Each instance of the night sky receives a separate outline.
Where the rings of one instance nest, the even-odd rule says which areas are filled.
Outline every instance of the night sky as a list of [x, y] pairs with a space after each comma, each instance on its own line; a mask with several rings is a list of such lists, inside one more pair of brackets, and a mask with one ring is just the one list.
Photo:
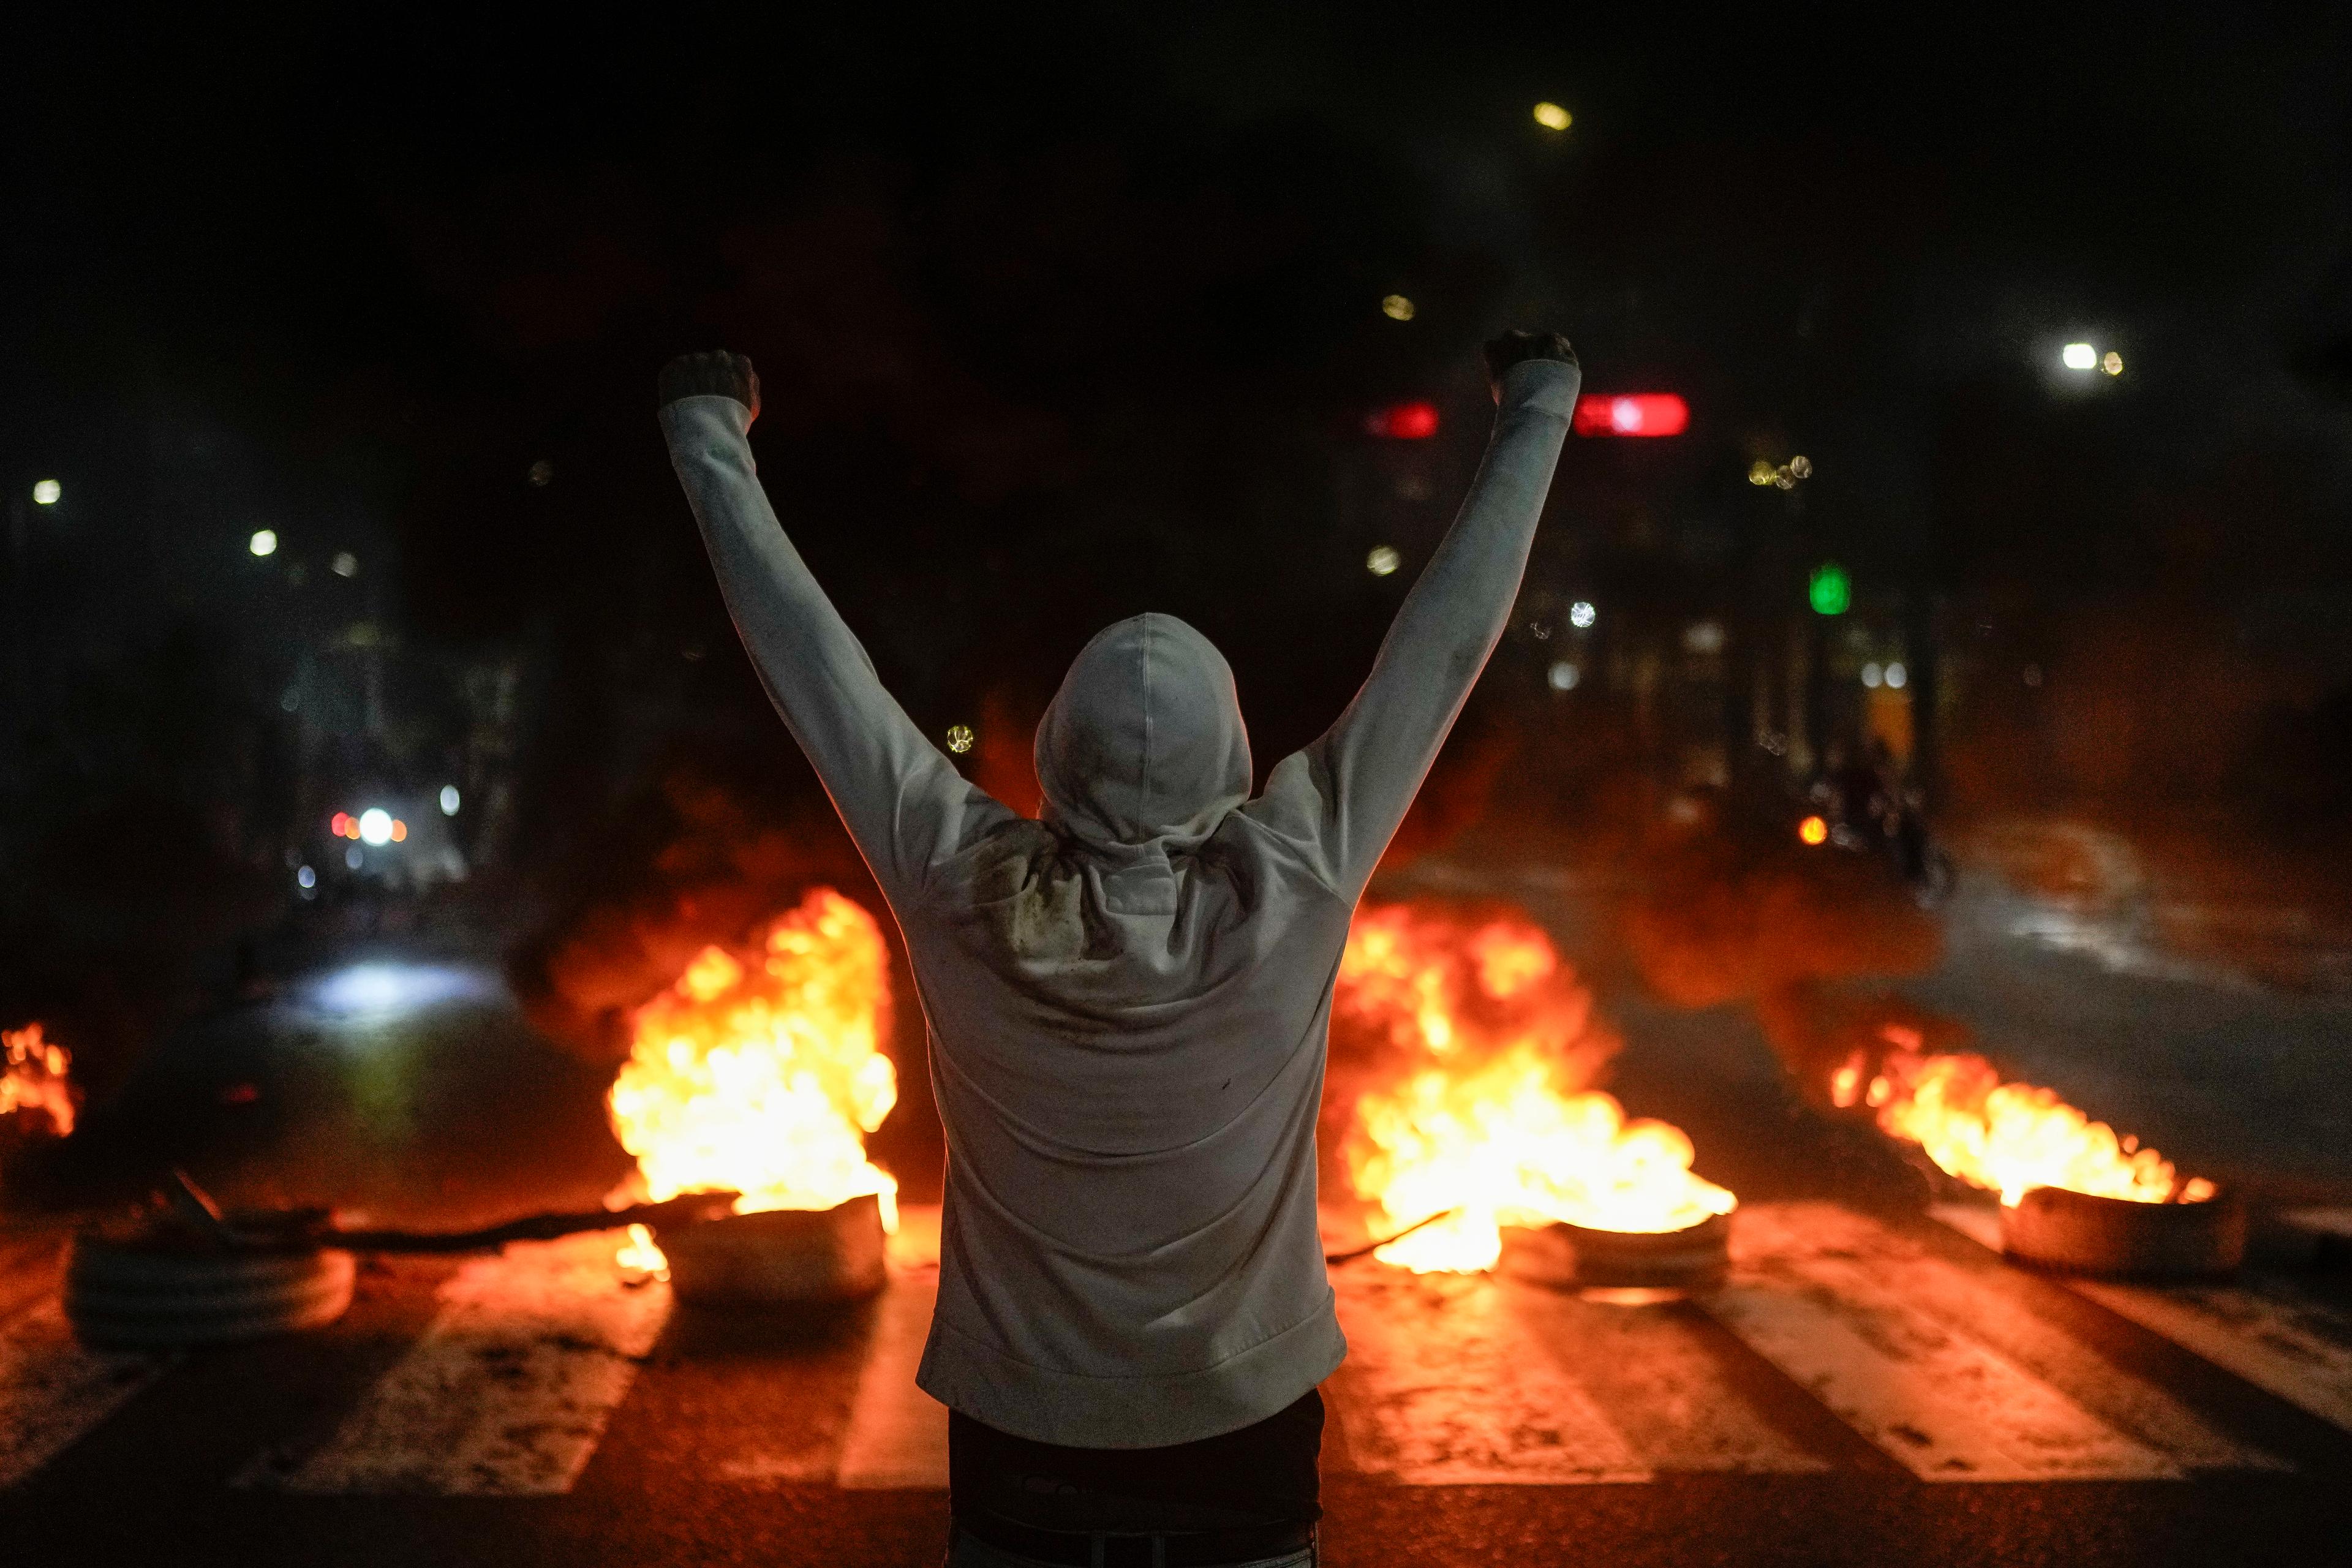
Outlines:
[[[1638, 601], [1678, 593], [1575, 531], [1613, 507], [1735, 534], [1750, 458], [1802, 447], [1821, 467], [1804, 537], [1858, 570], [2054, 649], [2078, 610], [2193, 605], [2206, 643], [2251, 650], [2273, 697], [2310, 706], [2352, 678], [2345, 500], [2352, 473], [2352, 242], [2343, 18], [2184, 5], [1996, 20], [1972, 10], [1895, 33], [1809, 8], [1600, 23], [1575, 6], [1481, 26], [1441, 7], [1084, 8], [1003, 19], [711, 13], [689, 21], [258, 26], [75, 15], [10, 47], [0, 454], [9, 485], [64, 478], [74, 515], [34, 542], [50, 612], [104, 627], [116, 653], [207, 616], [253, 527], [277, 528], [291, 553], [361, 551], [374, 610], [452, 649], [539, 638], [576, 699], [630, 661], [662, 663], [682, 713], [758, 712], [650, 416], [654, 371], [674, 352], [725, 344], [756, 358], [767, 388], [758, 450], [787, 523], [918, 720], [936, 729], [999, 689], [1040, 697], [1075, 647], [1108, 618], [1150, 606], [1192, 616], [1232, 653], [1266, 762], [1323, 724], [1353, 684], [1409, 574], [1371, 585], [1344, 499], [1366, 409], [1426, 396], [1444, 412], [1427, 505], [1396, 523], [1409, 565], [1433, 542], [1484, 436], [1476, 343], [1505, 324], [1557, 325], [1579, 343], [1590, 390], [1677, 389], [1696, 414], [1671, 458], [1570, 448], [1539, 568]], [[2079, 335], [2123, 352], [2129, 373], [2086, 394], [2054, 370], [2057, 345]], [[1566, 135], [1528, 118], [1538, 99], [1574, 111]], [[1391, 291], [1417, 302], [1409, 324], [1380, 314]]]

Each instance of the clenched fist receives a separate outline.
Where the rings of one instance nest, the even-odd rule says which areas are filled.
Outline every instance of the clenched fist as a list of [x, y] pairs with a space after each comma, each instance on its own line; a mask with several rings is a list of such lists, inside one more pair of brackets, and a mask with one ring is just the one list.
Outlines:
[[664, 406], [685, 397], [712, 395], [728, 396], [743, 405], [754, 421], [761, 408], [759, 379], [750, 358], [719, 350], [685, 354], [672, 360], [660, 373], [657, 386], [658, 403]]
[[1509, 368], [1527, 360], [1540, 359], [1578, 365], [1578, 357], [1566, 337], [1555, 332], [1534, 333], [1514, 329], [1486, 343], [1484, 350], [1492, 394], [1499, 403], [1502, 378]]

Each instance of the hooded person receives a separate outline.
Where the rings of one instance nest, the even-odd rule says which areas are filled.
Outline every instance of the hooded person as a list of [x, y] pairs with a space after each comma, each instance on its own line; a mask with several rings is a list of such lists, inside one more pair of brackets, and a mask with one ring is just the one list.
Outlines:
[[1507, 621], [1580, 385], [1575, 355], [1559, 336], [1513, 333], [1487, 346], [1498, 420], [1486, 456], [1457, 519], [1403, 603], [1363, 687], [1328, 732], [1275, 765], [1253, 798], [1251, 754], [1231, 668], [1205, 637], [1173, 616], [1139, 615], [1099, 632], [1075, 658], [1036, 734], [1041, 818], [1022, 817], [969, 783], [906, 717], [780, 527], [757, 479], [747, 435], [760, 404], [750, 362], [724, 353], [685, 356], [663, 372], [660, 420], [735, 623], [763, 683], [868, 862], [901, 927], [927, 1024], [929, 1067], [948, 1146], [938, 1302], [917, 1382], [949, 1408], [956, 1562], [1234, 1563], [1312, 1552], [1323, 1382], [1346, 1353], [1318, 1229], [1315, 1141], [1334, 981], [1355, 904]]

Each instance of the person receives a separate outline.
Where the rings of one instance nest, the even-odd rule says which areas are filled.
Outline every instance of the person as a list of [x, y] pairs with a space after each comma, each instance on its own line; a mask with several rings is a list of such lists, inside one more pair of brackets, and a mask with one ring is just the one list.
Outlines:
[[1231, 669], [1209, 639], [1174, 616], [1145, 614], [1109, 626], [1082, 647], [1040, 723], [1034, 751], [1045, 802], [1039, 819], [1020, 816], [964, 779], [894, 701], [770, 510], [747, 437], [761, 404], [751, 362], [723, 352], [681, 356], [660, 374], [660, 423], [737, 629], [784, 722], [810, 759], [899, 921], [927, 1022], [929, 1068], [948, 1144], [937, 1304], [917, 1383], [950, 1408], [950, 1564], [1311, 1563], [1325, 1380], [1345, 1353], [1318, 1228], [1315, 1138], [1334, 981], [1354, 906], [1507, 623], [1580, 384], [1575, 353], [1559, 335], [1512, 332], [1486, 346], [1496, 426], [1467, 501], [1402, 605], [1362, 688], [1328, 732], [1273, 767], [1255, 798], [1251, 753]]

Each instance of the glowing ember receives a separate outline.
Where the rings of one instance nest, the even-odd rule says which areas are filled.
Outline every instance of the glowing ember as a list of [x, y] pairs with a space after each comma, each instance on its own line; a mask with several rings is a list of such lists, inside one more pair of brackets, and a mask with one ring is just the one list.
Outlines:
[[2045, 1186], [2137, 1203], [2198, 1202], [2211, 1198], [2216, 1188], [2204, 1178], [2179, 1179], [2171, 1162], [2063, 1101], [2050, 1089], [2003, 1080], [1989, 1061], [1974, 1054], [1922, 1052], [1916, 1031], [1891, 1026], [1881, 1036], [1892, 1047], [1864, 1089], [1865, 1058], [1859, 1052], [1832, 1075], [1832, 1100], [1842, 1108], [1863, 1102], [1876, 1110], [1879, 1128], [1892, 1135], [1917, 1144], [1945, 1173], [1999, 1194], [2004, 1205], [2014, 1205], [2030, 1188]]
[[1591, 997], [1538, 928], [1520, 917], [1473, 920], [1398, 905], [1360, 910], [1341, 961], [1334, 1011], [1339, 1031], [1382, 1041], [1408, 1062], [1401, 1080], [1360, 1096], [1344, 1154], [1356, 1194], [1378, 1204], [1393, 1231], [1449, 1209], [1454, 1213], [1376, 1250], [1380, 1260], [1417, 1271], [1484, 1271], [1499, 1258], [1502, 1225], [1538, 1226], [1559, 1220], [1593, 1229], [1665, 1233], [1732, 1210], [1735, 1195], [1692, 1173], [1693, 1145], [1680, 1130], [1656, 1120], [1628, 1120], [1612, 1096], [1582, 1088], [1607, 1050], [1592, 1031]]
[[642, 1224], [633, 1223], [627, 1226], [628, 1240], [615, 1255], [615, 1261], [623, 1268], [665, 1281], [668, 1277], [667, 1259], [654, 1240], [649, 1227]]
[[35, 1022], [19, 1030], [0, 1030], [0, 1118], [16, 1112], [46, 1118], [50, 1133], [62, 1137], [72, 1132], [77, 1114], [68, 1074], [71, 1055], [65, 1047], [45, 1040], [42, 1024]]
[[[827, 1208], [862, 1194], [877, 1194], [886, 1229], [896, 1230], [896, 1180], [866, 1159], [863, 1137], [879, 1125], [896, 1101], [895, 1066], [878, 1048], [888, 1017], [887, 956], [877, 923], [862, 907], [829, 889], [819, 889], [771, 924], [754, 951], [740, 956], [713, 945], [696, 956], [677, 983], [635, 1014], [633, 1049], [607, 1098], [612, 1122], [622, 1145], [636, 1157], [647, 1195], [656, 1202], [688, 1192], [730, 1188], [740, 1193], [735, 1212]], [[658, 1272], [666, 1263], [645, 1227], [635, 1226], [619, 1259], [625, 1267]]]

